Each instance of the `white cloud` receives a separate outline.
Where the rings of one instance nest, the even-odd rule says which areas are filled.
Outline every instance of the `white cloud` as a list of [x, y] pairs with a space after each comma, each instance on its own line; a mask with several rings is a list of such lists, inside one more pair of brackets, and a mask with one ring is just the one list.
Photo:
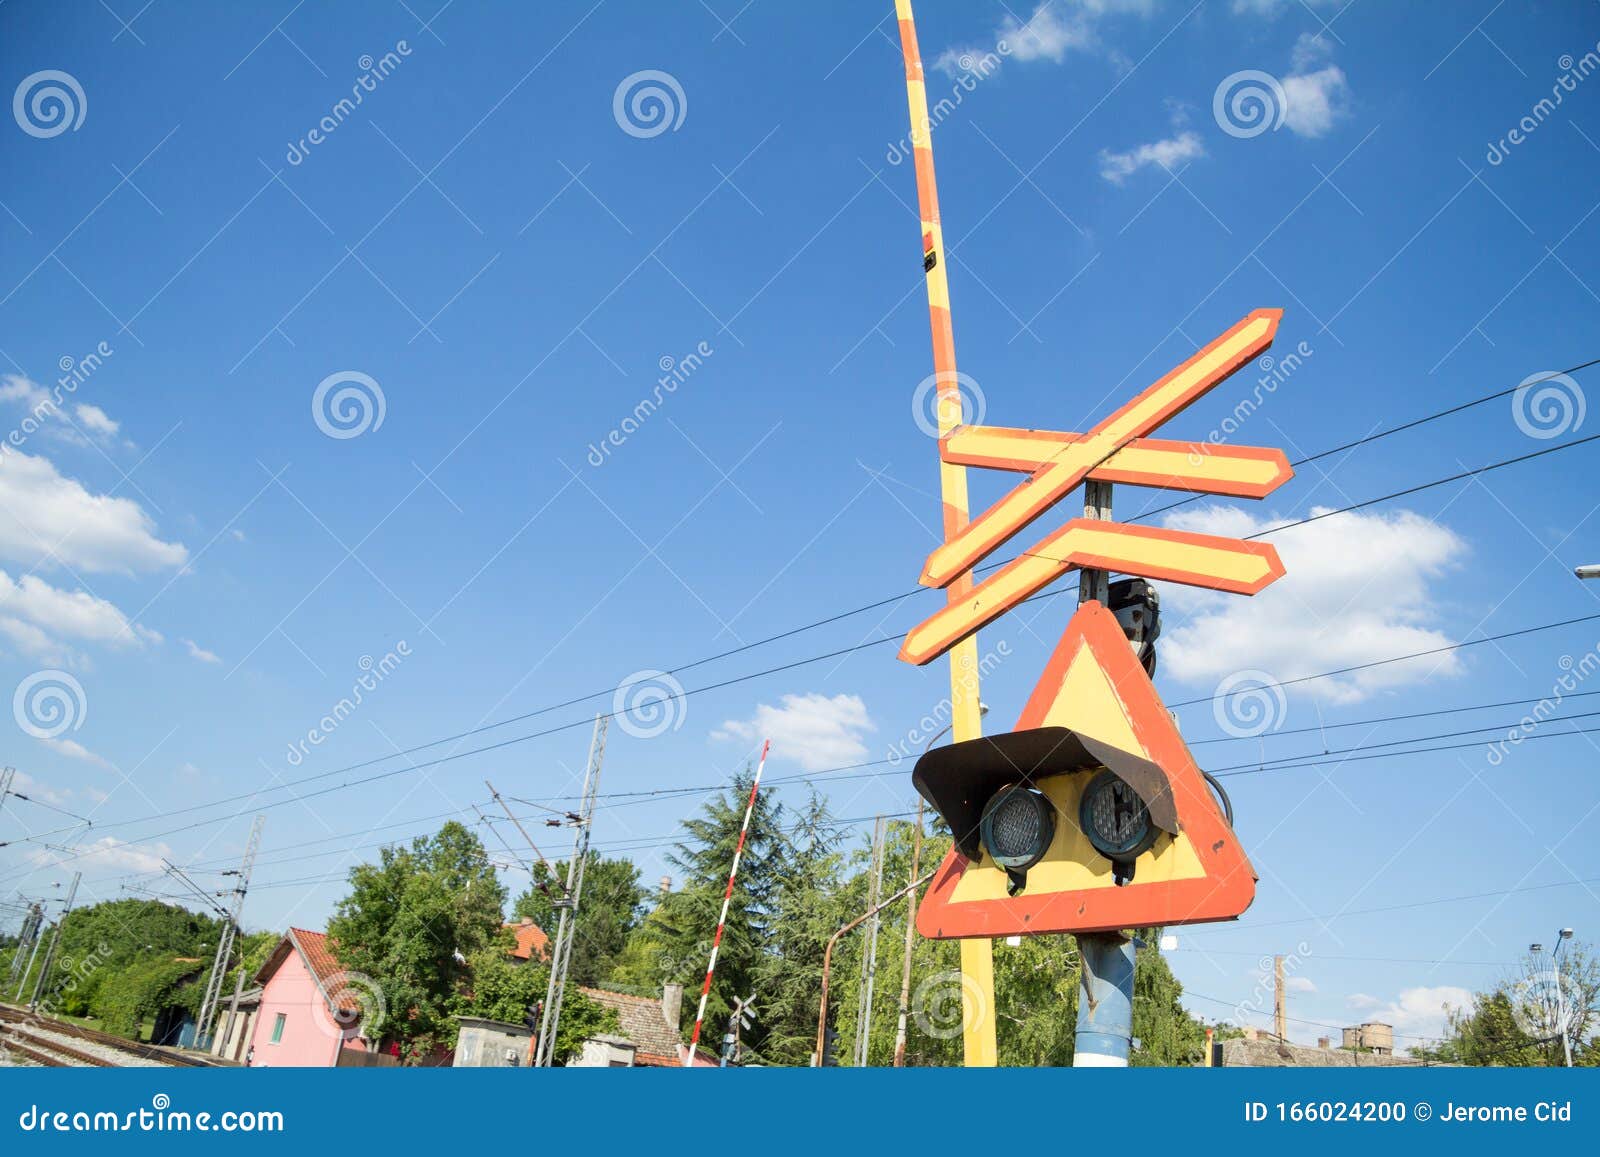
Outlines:
[[130, 622], [118, 607], [83, 590], [71, 592], [57, 588], [37, 576], [25, 574], [17, 581], [0, 569], [0, 631], [26, 654], [45, 659], [63, 656], [63, 641], [119, 646], [161, 642], [161, 636], [155, 631]]
[[[1455, 641], [1432, 625], [1439, 615], [1433, 581], [1463, 561], [1468, 544], [1449, 528], [1411, 511], [1339, 514], [1270, 535], [1287, 574], [1252, 599], [1169, 584], [1161, 588], [1169, 622], [1161, 643], [1163, 668], [1182, 681], [1207, 685], [1240, 671], [1263, 671], [1280, 681], [1445, 646]], [[1334, 703], [1353, 703], [1386, 688], [1458, 675], [1463, 667], [1456, 652], [1446, 653], [1299, 684], [1291, 689]], [[1166, 524], [1175, 528], [1232, 537], [1255, 535], [1285, 521], [1255, 517], [1239, 507], [1205, 506], [1172, 516]]]
[[1406, 1048], [1409, 1041], [1420, 1038], [1435, 1040], [1442, 1038], [1447, 1030], [1448, 1012], [1470, 1008], [1475, 997], [1469, 989], [1455, 986], [1420, 986], [1401, 990], [1397, 1000], [1376, 1006], [1363, 1020], [1388, 1023], [1395, 1030], [1397, 1050]]
[[1156, 0], [1044, 0], [1024, 22], [1009, 14], [994, 32], [994, 45], [972, 45], [947, 49], [936, 58], [935, 67], [953, 76], [963, 72], [960, 62], [963, 57], [983, 56], [993, 50], [1005, 58], [1026, 62], [1042, 60], [1060, 64], [1069, 52], [1088, 52], [1101, 47], [1100, 24], [1108, 17], [1125, 14], [1148, 16], [1154, 9]]
[[1284, 77], [1281, 83], [1285, 94], [1284, 125], [1298, 135], [1315, 138], [1326, 135], [1347, 110], [1349, 91], [1344, 73], [1336, 66], [1330, 65], [1315, 72]]
[[1347, 1005], [1353, 1009], [1360, 1010], [1366, 1010], [1380, 1006], [1382, 1002], [1376, 997], [1366, 993], [1358, 992], [1350, 995], [1346, 1001]]
[[[85, 866], [102, 866], [134, 872], [160, 872], [164, 869], [163, 861], [171, 857], [171, 848], [168, 844], [137, 845], [106, 836], [72, 854], [75, 860]], [[56, 853], [46, 851], [34, 855], [35, 864], [42, 867], [49, 866], [62, 860]]]
[[106, 770], [115, 770], [115, 765], [110, 761], [86, 748], [75, 740], [69, 739], [47, 737], [38, 739], [41, 743], [60, 754]]
[[1313, 7], [1327, 7], [1346, 2], [1346, 0], [1234, 0], [1230, 6], [1234, 14], [1249, 15], [1274, 16], [1286, 9], [1304, 4]]
[[110, 418], [101, 407], [86, 403], [75, 405], [74, 412], [79, 426], [90, 433], [107, 439], [115, 437], [120, 429], [120, 423]]
[[1168, 170], [1205, 155], [1205, 150], [1200, 137], [1194, 131], [1185, 131], [1173, 137], [1140, 145], [1128, 152], [1114, 153], [1104, 149], [1100, 154], [1100, 175], [1109, 182], [1119, 185], [1139, 169], [1153, 165]]
[[215, 664], [221, 662], [220, 656], [200, 646], [192, 640], [184, 639], [182, 641], [191, 657], [202, 662]]
[[110, 417], [101, 407], [87, 403], [73, 404], [70, 417], [61, 392], [51, 390], [23, 376], [9, 374], [0, 376], [0, 403], [9, 403], [27, 411], [8, 436], [25, 439], [35, 434], [77, 445], [88, 445], [92, 440], [107, 444], [114, 442], [120, 430], [120, 423]]
[[1300, 976], [1289, 976], [1284, 982], [1286, 991], [1309, 993], [1315, 993], [1317, 988], [1313, 981], [1306, 977]]
[[750, 720], [728, 720], [712, 733], [712, 738], [752, 741], [771, 738], [774, 756], [795, 762], [805, 771], [815, 771], [859, 761], [868, 753], [861, 734], [876, 729], [860, 696], [842, 694], [830, 697], [814, 692], [801, 695], [783, 695], [779, 708], [760, 703]]
[[18, 451], [0, 457], [0, 555], [31, 568], [58, 565], [90, 572], [135, 572], [182, 566], [189, 556], [183, 544], [158, 539], [153, 522], [138, 503], [128, 498], [92, 493], [76, 480], [62, 476], [50, 460]]

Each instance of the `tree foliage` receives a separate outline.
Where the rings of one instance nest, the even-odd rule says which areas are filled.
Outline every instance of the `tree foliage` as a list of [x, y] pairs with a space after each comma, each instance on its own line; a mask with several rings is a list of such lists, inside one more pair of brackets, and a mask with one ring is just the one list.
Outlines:
[[361, 864], [350, 872], [351, 892], [339, 904], [327, 928], [344, 969], [368, 977], [383, 994], [382, 1008], [369, 1009], [362, 1031], [371, 1040], [392, 1040], [399, 1045], [402, 1057], [414, 1063], [454, 1044], [455, 1028], [450, 1016], [471, 975], [467, 961], [503, 940], [503, 911], [506, 895], [477, 836], [453, 820], [432, 837], [418, 837], [410, 846], [383, 848], [377, 864]]
[[[640, 882], [638, 867], [624, 858], [607, 859], [592, 851], [586, 864], [575, 930], [569, 976], [576, 984], [595, 985], [610, 974], [624, 950], [627, 940], [641, 919], [645, 891]], [[553, 871], [542, 862], [534, 866], [534, 884], [515, 901], [513, 917], [529, 917], [553, 938], [559, 918], [554, 903], [564, 895], [568, 864], [562, 861], [553, 864]]]
[[1563, 1027], [1572, 1043], [1575, 1065], [1600, 1066], [1600, 1044], [1591, 1039], [1600, 1023], [1600, 964], [1591, 947], [1569, 940], [1559, 955], [1559, 995], [1549, 955], [1527, 955], [1516, 970], [1474, 997], [1466, 1007], [1449, 1012], [1447, 1037], [1435, 1047], [1412, 1047], [1412, 1055], [1428, 1060], [1475, 1066], [1558, 1066], [1566, 1063], [1561, 1038]]

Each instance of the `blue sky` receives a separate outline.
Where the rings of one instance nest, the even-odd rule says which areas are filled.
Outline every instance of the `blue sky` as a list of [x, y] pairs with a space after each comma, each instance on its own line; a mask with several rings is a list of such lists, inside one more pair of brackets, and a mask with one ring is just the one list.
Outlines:
[[[171, 887], [152, 869], [164, 857], [213, 871], [240, 854], [255, 810], [269, 804], [248, 925], [321, 927], [351, 862], [502, 791], [545, 802], [576, 791], [592, 716], [621, 684], [910, 590], [938, 531], [936, 453], [913, 408], [931, 366], [901, 68], [891, 4], [508, 5], [9, 3], [0, 9], [3, 79], [18, 96], [0, 139], [0, 423], [15, 433], [0, 472], [0, 686], [67, 689], [67, 717], [18, 716], [6, 754], [34, 799], [95, 820], [93, 830], [17, 799], [0, 811], [0, 879], [8, 895], [41, 896], [81, 866], [86, 899]], [[1202, 439], [1252, 397], [1261, 403], [1230, 438], [1305, 456], [1594, 357], [1600, 105], [1594, 5], [1446, 5], [1055, 0], [1053, 7], [922, 3], [917, 13], [931, 100], [952, 99], [935, 133], [959, 360], [992, 423], [1081, 430], [1254, 307], [1286, 310], [1274, 355], [1301, 354], [1268, 390], [1249, 368], [1160, 433]], [[1295, 953], [1294, 1036], [1376, 1014], [1413, 1033], [1558, 925], [1600, 925], [1593, 741], [1553, 721], [1494, 765], [1483, 746], [1231, 778], [1240, 833], [1262, 877], [1256, 904], [1238, 925], [1182, 930], [1174, 962], [1201, 1015], [1251, 1017], [1261, 955]], [[1600, 611], [1569, 568], [1600, 555], [1583, 446], [1275, 535], [1289, 576], [1253, 601], [1163, 588], [1168, 617], [1158, 686], [1169, 703], [1207, 698], [1239, 671], [1281, 680]], [[899, 665], [886, 644], [670, 702], [660, 736], [612, 728], [602, 790], [637, 792], [721, 783], [775, 731], [774, 778], [884, 758], [944, 696], [944, 671]], [[1513, 723], [1525, 707], [1318, 732], [1301, 729], [1471, 704], [1540, 699], [1600, 641], [1600, 620], [1285, 689], [1261, 734], [1235, 739], [1205, 701], [1178, 709], [1184, 732], [1209, 767]], [[1248, 533], [1588, 435], [1592, 370], [1547, 383], [1550, 397], [1500, 400], [1313, 465], [1264, 503], [1192, 504], [1170, 524]], [[689, 690], [901, 632], [938, 603], [926, 593], [681, 674]], [[1007, 648], [983, 691], [1002, 726], [1014, 717], [1067, 618], [1067, 599], [1030, 606], [982, 635], [981, 649]], [[605, 799], [594, 838], [660, 875], [662, 844], [703, 796]], [[819, 777], [841, 818], [909, 809], [909, 764]], [[406, 757], [395, 752], [593, 692], [599, 697]], [[627, 103], [641, 84], [667, 94], [669, 126]], [[366, 676], [360, 709], [328, 729], [319, 721]], [[562, 730], [414, 771], [417, 763], [558, 727]], [[65, 91], [71, 128], [29, 97]], [[1171, 500], [1122, 488], [1120, 514]], [[303, 793], [389, 770], [393, 777], [301, 800]], [[994, 499], [1011, 480], [973, 476], [977, 503]], [[289, 791], [285, 782], [381, 760]], [[1485, 892], [1477, 901], [1372, 910]], [[1242, 84], [1269, 104], [1229, 103]]]

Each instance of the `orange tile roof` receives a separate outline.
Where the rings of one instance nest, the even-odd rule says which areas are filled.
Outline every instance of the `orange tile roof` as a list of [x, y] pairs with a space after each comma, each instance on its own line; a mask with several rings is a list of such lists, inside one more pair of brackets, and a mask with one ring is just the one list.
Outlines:
[[537, 925], [528, 919], [523, 922], [504, 926], [513, 930], [516, 937], [516, 945], [511, 954], [514, 958], [525, 961], [532, 959], [536, 952], [540, 961], [548, 957], [549, 936]]
[[681, 1065], [682, 1046], [678, 1030], [666, 1022], [661, 999], [642, 997], [583, 986], [584, 995], [618, 1013], [621, 1034], [636, 1045], [635, 1065], [651, 1067], [667, 1067]]

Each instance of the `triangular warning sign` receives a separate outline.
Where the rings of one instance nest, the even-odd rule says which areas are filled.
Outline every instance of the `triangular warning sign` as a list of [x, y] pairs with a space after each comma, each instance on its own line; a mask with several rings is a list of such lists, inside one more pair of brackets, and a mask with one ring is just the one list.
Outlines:
[[[953, 848], [935, 875], [917, 914], [918, 931], [930, 938], [999, 937], [1018, 934], [1089, 932], [1225, 920], [1239, 916], [1254, 898], [1256, 875], [1172, 720], [1114, 616], [1097, 602], [1086, 602], [1075, 613], [1017, 723], [1017, 732], [1035, 736], [1059, 735], [1077, 754], [1070, 771], [1027, 778], [1055, 807], [1055, 831], [1047, 854], [1027, 871], [1025, 888], [1008, 896], [1008, 874], [982, 853], [974, 860]], [[1115, 866], [1082, 833], [1079, 817], [1082, 795], [1098, 770], [1095, 762], [1166, 778], [1166, 791], [1135, 784], [1165, 828], [1134, 861], [1132, 878], [1119, 885]], [[1035, 745], [1012, 745], [1012, 751], [1037, 751]], [[970, 851], [975, 842], [960, 833]]]

